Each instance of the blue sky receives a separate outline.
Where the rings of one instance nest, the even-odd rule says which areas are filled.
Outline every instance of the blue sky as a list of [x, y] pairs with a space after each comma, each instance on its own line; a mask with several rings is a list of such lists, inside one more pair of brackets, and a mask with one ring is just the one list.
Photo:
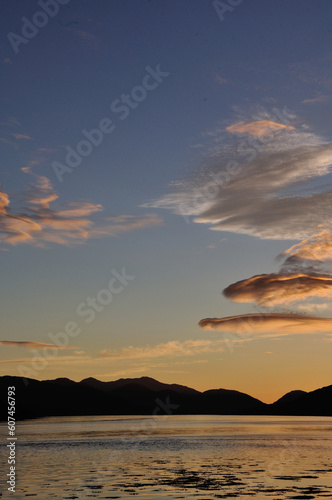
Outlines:
[[[197, 325], [201, 319], [258, 313], [271, 314], [306, 314], [327, 318], [332, 314], [326, 293], [310, 281], [305, 296], [286, 288], [274, 302], [260, 281], [259, 298], [250, 287], [227, 298], [220, 293], [231, 284], [256, 275], [295, 273], [294, 268], [285, 271], [275, 257], [303, 240], [308, 242], [287, 254], [309, 261], [299, 269], [306, 278], [327, 273], [331, 254], [318, 255], [317, 247], [329, 246], [331, 106], [332, 99], [330, 3], [326, 1], [274, 1], [244, 0], [226, 11], [221, 21], [214, 2], [199, 0], [104, 1], [72, 0], [53, 4], [54, 16], [38, 15], [44, 2], [3, 2], [1, 19], [2, 113], [0, 141], [1, 153], [1, 231], [2, 286], [1, 297], [2, 339], [0, 373], [43, 379], [64, 376], [77, 380], [90, 376], [106, 380], [147, 375], [169, 382], [183, 383], [202, 390], [214, 387], [234, 388], [269, 401], [294, 388], [308, 390], [330, 383], [331, 328], [310, 323], [311, 333], [293, 326], [281, 334], [285, 324], [252, 328], [246, 338], [229, 324], [204, 330]], [[88, 323], [76, 313], [78, 305], [106, 289], [114, 271], [135, 277]], [[77, 151], [79, 142], [87, 139], [82, 132], [98, 128], [103, 119], [111, 120], [114, 128], [71, 170], [56, 176], [54, 162], [65, 164], [68, 147]], [[61, 332], [71, 320], [82, 330], [51, 357], [42, 349], [53, 343], [48, 334]], [[110, 109], [113, 102], [133, 93], [139, 98], [130, 101], [128, 116]], [[46, 24], [22, 42], [25, 19]], [[217, 181], [218, 173], [226, 171], [231, 160], [238, 165], [231, 170]], [[315, 259], [303, 254], [305, 247], [315, 248]], [[144, 79], [159, 69], [162, 77]], [[306, 369], [309, 359], [316, 376]]]

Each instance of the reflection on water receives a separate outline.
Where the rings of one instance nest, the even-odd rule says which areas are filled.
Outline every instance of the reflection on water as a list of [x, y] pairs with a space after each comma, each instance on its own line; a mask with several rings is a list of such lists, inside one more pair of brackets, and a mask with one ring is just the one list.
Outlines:
[[7, 427], [1, 426], [1, 442], [2, 450], [0, 486], [4, 496], [19, 499], [33, 498], [82, 499], [86, 498], [111, 499], [129, 499], [135, 496], [141, 500], [172, 499], [207, 499], [230, 498], [263, 500], [332, 498], [332, 471], [331, 467], [332, 443], [332, 418], [322, 417], [208, 416], [125, 417], [72, 417], [48, 418], [17, 423], [17, 494], [8, 493], [6, 483], [7, 463], [6, 445]]

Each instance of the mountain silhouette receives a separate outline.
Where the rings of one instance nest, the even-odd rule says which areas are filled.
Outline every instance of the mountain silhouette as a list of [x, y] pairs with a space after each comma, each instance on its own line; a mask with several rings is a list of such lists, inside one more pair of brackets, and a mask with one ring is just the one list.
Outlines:
[[153, 391], [158, 391], [171, 389], [177, 392], [182, 393], [198, 394], [200, 392], [182, 385], [174, 384], [168, 384], [162, 383], [152, 378], [144, 376], [140, 378], [122, 378], [116, 381], [104, 382], [98, 380], [94, 378], [88, 378], [81, 381], [80, 384], [102, 390], [106, 392], [113, 389], [117, 389], [125, 386], [132, 383], [137, 383], [144, 387]]
[[298, 390], [294, 390], [289, 392], [273, 403], [274, 407], [276, 407], [284, 405], [286, 403], [293, 401], [306, 394], [308, 393], [306, 391]]
[[332, 416], [332, 385], [309, 392], [296, 390], [289, 392], [272, 404], [268, 404], [239, 391], [224, 389], [214, 389], [201, 392], [191, 388], [177, 384], [166, 384], [149, 377], [121, 379], [115, 381], [105, 382], [90, 377], [78, 382], [65, 378], [41, 381], [10, 376], [1, 376], [0, 381], [0, 420], [7, 420], [7, 388], [13, 385], [16, 389], [16, 419], [24, 419], [48, 416], [83, 415], [159, 415], [176, 414], [180, 415], [191, 414], [247, 415], [289, 415]]
[[[332, 385], [309, 392], [299, 391], [293, 391], [287, 394], [271, 405], [274, 414], [293, 415], [328, 416], [332, 416]], [[294, 393], [297, 393], [294, 398]]]

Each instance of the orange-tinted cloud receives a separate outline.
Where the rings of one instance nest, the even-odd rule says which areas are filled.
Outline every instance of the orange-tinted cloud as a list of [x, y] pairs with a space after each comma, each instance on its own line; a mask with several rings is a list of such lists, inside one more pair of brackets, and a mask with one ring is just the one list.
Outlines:
[[243, 121], [234, 124], [230, 126], [226, 127], [226, 131], [233, 134], [246, 134], [255, 137], [266, 137], [272, 134], [277, 131], [284, 130], [294, 130], [293, 126], [283, 124], [268, 120], [261, 120], [247, 123]]
[[329, 230], [324, 230], [310, 237], [291, 247], [281, 254], [280, 257], [287, 257], [292, 256], [300, 259], [313, 260], [315, 261], [332, 260], [332, 234]]
[[145, 214], [141, 216], [123, 215], [103, 219], [96, 222], [89, 218], [104, 209], [100, 204], [77, 202], [68, 203], [65, 208], [50, 208], [59, 198], [48, 178], [34, 174], [29, 166], [21, 169], [26, 173], [34, 176], [35, 184], [29, 184], [25, 190], [19, 194], [23, 199], [24, 208], [14, 213], [10, 210], [10, 201], [9, 196], [5, 191], [0, 191], [0, 240], [12, 245], [16, 245], [20, 243], [28, 243], [38, 246], [45, 246], [46, 241], [63, 245], [70, 245], [83, 243], [92, 238], [99, 238], [109, 236], [114, 236], [126, 232], [159, 225], [162, 223], [162, 219], [154, 214]]
[[273, 306], [279, 304], [286, 304], [297, 301], [306, 299], [309, 297], [332, 298], [332, 276], [315, 274], [314, 275], [301, 273], [284, 275], [272, 273], [254, 276], [248, 279], [242, 280], [228, 286], [223, 292], [224, 296], [236, 302], [255, 302], [261, 305], [268, 306]]
[[332, 332], [332, 318], [321, 318], [297, 314], [286, 314], [272, 313], [260, 314], [255, 313], [221, 318], [207, 318], [203, 319], [199, 322], [199, 326], [205, 330], [216, 330], [222, 332], [246, 335], [255, 333], [262, 334], [262, 337], [280, 336], [296, 334], [304, 334]]
[[54, 347], [58, 349], [77, 349], [77, 347], [62, 346], [58, 346], [53, 344], [49, 344], [40, 342], [28, 341], [8, 341], [4, 340], [6, 341], [0, 341], [0, 346], [17, 347], [22, 347], [30, 349], [32, 348], [37, 349], [41, 349], [45, 347], [48, 348], [54, 348]]
[[101, 358], [122, 359], [157, 358], [167, 356], [190, 356], [208, 352], [224, 351], [224, 345], [223, 341], [215, 341], [203, 339], [198, 340], [171, 341], [153, 346], [137, 347], [131, 346], [118, 350], [104, 349], [100, 354]]

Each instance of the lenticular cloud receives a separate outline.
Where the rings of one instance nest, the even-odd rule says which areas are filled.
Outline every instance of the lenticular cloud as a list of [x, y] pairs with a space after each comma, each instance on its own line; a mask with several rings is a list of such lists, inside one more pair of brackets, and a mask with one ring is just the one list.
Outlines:
[[223, 292], [224, 296], [236, 302], [255, 302], [260, 305], [267, 306], [273, 306], [281, 304], [285, 305], [294, 302], [306, 299], [310, 297], [328, 298], [332, 298], [332, 276], [316, 274], [313, 275], [300, 273], [296, 274], [288, 274], [286, 275], [273, 273], [254, 276], [248, 279], [237, 282], [228, 286]]

